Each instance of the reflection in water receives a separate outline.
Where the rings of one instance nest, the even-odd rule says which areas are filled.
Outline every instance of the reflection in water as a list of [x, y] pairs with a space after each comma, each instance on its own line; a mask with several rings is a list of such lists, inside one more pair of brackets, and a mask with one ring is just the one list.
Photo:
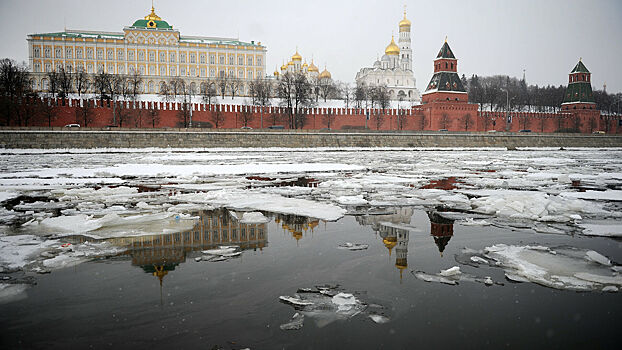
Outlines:
[[319, 226], [319, 220], [306, 217], [302, 216], [281, 214], [275, 214], [275, 221], [278, 225], [280, 222], [282, 229], [283, 227], [284, 232], [289, 232], [292, 236], [298, 242], [303, 236], [303, 232], [306, 233], [310, 230], [313, 233], [315, 227]]
[[[391, 214], [359, 216], [355, 218], [360, 225], [369, 226], [380, 236], [384, 245], [388, 250], [390, 258], [394, 249], [396, 253], [395, 262], [395, 266], [400, 272], [400, 280], [401, 280], [403, 272], [408, 266], [408, 254], [409, 234], [412, 229], [410, 223], [414, 212], [414, 208], [393, 208]], [[453, 235], [453, 228], [454, 220], [443, 217], [439, 212], [435, 211], [427, 212], [430, 223], [430, 232], [442, 258], [444, 249]]]
[[446, 218], [437, 212], [432, 211], [427, 213], [430, 220], [430, 231], [439, 250], [440, 255], [442, 256], [446, 246], [450, 240], [453, 235], [453, 228], [454, 220]]

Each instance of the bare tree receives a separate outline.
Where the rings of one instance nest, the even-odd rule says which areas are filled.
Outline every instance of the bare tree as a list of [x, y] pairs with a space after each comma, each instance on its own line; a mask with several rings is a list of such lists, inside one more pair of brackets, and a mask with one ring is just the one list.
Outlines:
[[102, 104], [105, 99], [109, 99], [108, 92], [111, 81], [111, 76], [107, 73], [103, 71], [94, 76], [93, 85], [94, 91], [99, 97]]
[[246, 105], [242, 105], [241, 108], [240, 114], [239, 114], [241, 122], [243, 123], [244, 127], [248, 127], [248, 125], [251, 121], [252, 120], [254, 115], [251, 106]]
[[240, 89], [242, 85], [242, 81], [233, 77], [229, 77], [227, 83], [228, 89], [231, 94], [231, 99], [233, 100], [236, 94]]
[[29, 76], [28, 69], [25, 64], [18, 64], [12, 60], [3, 58], [0, 62], [0, 113], [2, 113], [5, 125], [9, 125], [16, 116], [19, 124], [19, 112], [24, 104], [28, 103], [28, 99], [31, 94], [31, 84], [29, 80]]
[[335, 115], [332, 113], [332, 109], [330, 108], [329, 108], [326, 114], [324, 114], [322, 118], [328, 129], [331, 129], [332, 125], [335, 119]]
[[441, 116], [440, 120], [439, 118], [439, 123], [441, 127], [441, 129], [448, 129], [449, 121], [449, 116], [447, 113], [443, 113]]
[[57, 115], [57, 105], [48, 99], [42, 100], [37, 98], [34, 102], [35, 102], [42, 116], [46, 119], [48, 123], [48, 127], [52, 127], [51, 126], [52, 121], [56, 119]]
[[90, 86], [90, 80], [88, 75], [84, 70], [82, 67], [79, 67], [77, 71], [74, 75], [74, 86], [79, 98], [81, 98], [82, 94], [86, 93], [89, 90]]
[[58, 98], [68, 98], [69, 94], [73, 92], [73, 81], [71, 72], [66, 71], [64, 67], [61, 67], [57, 73], [58, 89]]
[[147, 107], [146, 114], [147, 120], [151, 125], [153, 129], [158, 123], [159, 125], [160, 119], [160, 112], [158, 108], [156, 107], [155, 103], [154, 103]]
[[519, 118], [519, 125], [522, 127], [520, 128], [524, 130], [528, 129], [531, 122], [531, 120], [529, 116], [527, 115], [520, 115]]
[[92, 108], [93, 108], [91, 101], [87, 99], [81, 101], [81, 105], [77, 106], [75, 110], [76, 122], [80, 124], [84, 127], [88, 127], [93, 121], [93, 112]]
[[353, 99], [354, 93], [354, 91], [350, 85], [346, 83], [342, 83], [340, 87], [342, 97], [345, 104], [345, 108], [348, 109]]
[[319, 91], [319, 95], [323, 98], [324, 102], [326, 102], [328, 98], [331, 98], [335, 96], [337, 91], [337, 88], [335, 84], [331, 78], [324, 77], [319, 79], [319, 83], [318, 87]]
[[215, 103], [215, 97], [217, 94], [216, 87], [214, 81], [210, 80], [207, 81], [200, 84], [200, 93], [202, 97], [203, 102], [209, 104], [211, 104], [213, 99]]
[[225, 121], [225, 117], [222, 111], [221, 110], [220, 105], [214, 105], [212, 110], [211, 111], [211, 120], [214, 124], [215, 129], [216, 128], [221, 128]]
[[354, 99], [356, 108], [363, 108], [363, 102], [365, 102], [365, 108], [367, 108], [368, 92], [369, 90], [365, 83], [360, 83], [358, 81], [354, 90]]
[[464, 123], [464, 127], [465, 131], [468, 131], [470, 125], [472, 125], [473, 121], [473, 120], [470, 114], [466, 113], [462, 118], [462, 122]]
[[289, 128], [294, 129], [303, 128], [306, 121], [306, 109], [313, 105], [311, 86], [305, 75], [301, 73], [291, 73], [289, 72], [282, 75], [277, 85], [277, 93], [281, 101], [281, 105], [286, 108], [288, 114]]
[[221, 74], [217, 77], [215, 82], [216, 84], [217, 89], [220, 94], [222, 99], [224, 99], [229, 83], [228, 84], [229, 79], [225, 73], [221, 71]]

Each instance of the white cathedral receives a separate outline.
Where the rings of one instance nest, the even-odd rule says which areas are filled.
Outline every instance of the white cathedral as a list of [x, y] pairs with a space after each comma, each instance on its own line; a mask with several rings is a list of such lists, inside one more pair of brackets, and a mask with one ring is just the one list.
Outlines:
[[411, 29], [411, 23], [406, 17], [406, 11], [404, 11], [404, 17], [399, 23], [399, 33], [398, 46], [392, 37], [390, 44], [386, 47], [385, 52], [381, 59], [376, 61], [372, 67], [367, 67], [360, 69], [355, 78], [357, 84], [363, 83], [368, 86], [373, 86], [386, 85], [388, 89], [390, 99], [395, 100], [410, 101], [413, 105], [420, 104], [421, 98], [421, 94], [417, 88], [412, 66], [412, 54], [410, 33]]

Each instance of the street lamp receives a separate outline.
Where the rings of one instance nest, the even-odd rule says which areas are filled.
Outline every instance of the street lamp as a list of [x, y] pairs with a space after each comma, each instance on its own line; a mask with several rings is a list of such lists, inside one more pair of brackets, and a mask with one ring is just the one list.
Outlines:
[[506, 131], [510, 130], [509, 129], [509, 125], [508, 125], [510, 121], [509, 114], [509, 93], [507, 89], [503, 89], [501, 90], [506, 92]]

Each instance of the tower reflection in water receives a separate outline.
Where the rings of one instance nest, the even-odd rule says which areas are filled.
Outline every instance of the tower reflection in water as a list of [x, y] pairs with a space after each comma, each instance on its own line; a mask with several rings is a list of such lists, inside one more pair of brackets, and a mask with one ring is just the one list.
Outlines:
[[313, 233], [315, 228], [319, 225], [319, 220], [302, 216], [292, 215], [279, 214], [275, 214], [275, 223], [280, 224], [284, 232], [288, 233], [298, 242], [303, 236], [309, 232]]
[[[410, 231], [413, 229], [410, 225], [411, 219], [414, 213], [414, 208], [392, 208], [390, 213], [379, 215], [368, 215], [356, 217], [357, 222], [361, 225], [370, 226], [381, 238], [384, 245], [388, 250], [390, 258], [395, 248], [395, 266], [400, 272], [400, 280], [402, 279], [404, 270], [408, 267], [408, 248]], [[438, 248], [439, 252], [442, 258], [445, 248], [453, 235], [453, 228], [454, 220], [442, 216], [442, 212], [436, 211], [428, 211], [427, 213], [430, 223], [430, 234]]]

